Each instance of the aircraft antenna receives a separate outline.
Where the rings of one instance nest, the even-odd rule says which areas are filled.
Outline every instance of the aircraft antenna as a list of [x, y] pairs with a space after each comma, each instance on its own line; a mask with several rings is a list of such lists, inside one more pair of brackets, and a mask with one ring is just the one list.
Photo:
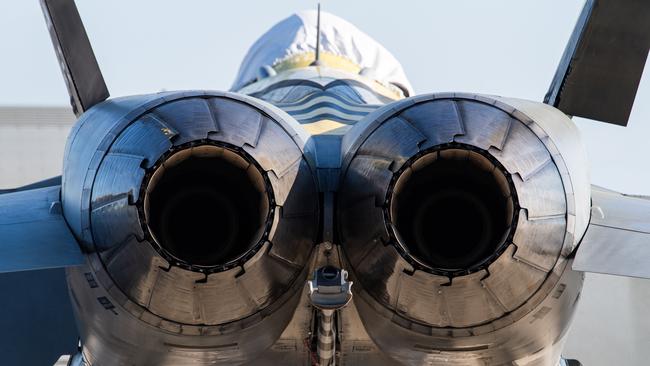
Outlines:
[[309, 66], [320, 66], [320, 24], [321, 6], [320, 1], [317, 6], [317, 22], [316, 31], [317, 29], [316, 37], [315, 58], [314, 62]]

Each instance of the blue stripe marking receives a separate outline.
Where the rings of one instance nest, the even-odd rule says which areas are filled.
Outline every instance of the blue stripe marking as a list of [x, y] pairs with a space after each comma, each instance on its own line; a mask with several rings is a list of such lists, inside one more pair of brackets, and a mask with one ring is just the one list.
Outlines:
[[298, 115], [308, 113], [313, 111], [319, 108], [328, 107], [336, 110], [343, 113], [354, 115], [364, 116], [370, 113], [373, 110], [363, 111], [359, 111], [349, 110], [344, 107], [334, 103], [330, 102], [319, 102], [308, 108], [299, 110], [295, 110], [287, 111], [290, 115]]
[[347, 105], [371, 109], [373, 110], [381, 106], [380, 105], [370, 104], [361, 104], [351, 100], [339, 94], [326, 91], [314, 91], [301, 99], [297, 101], [288, 103], [275, 103], [275, 105], [281, 108], [288, 107], [296, 107], [307, 103], [316, 98], [321, 97], [328, 97], [339, 101]]
[[326, 114], [321, 114], [310, 118], [304, 119], [299, 119], [298, 122], [302, 124], [317, 122], [325, 119], [334, 121], [349, 125], [352, 125], [359, 121], [357, 120], [353, 120], [342, 118], [338, 116], [328, 113], [324, 113]]

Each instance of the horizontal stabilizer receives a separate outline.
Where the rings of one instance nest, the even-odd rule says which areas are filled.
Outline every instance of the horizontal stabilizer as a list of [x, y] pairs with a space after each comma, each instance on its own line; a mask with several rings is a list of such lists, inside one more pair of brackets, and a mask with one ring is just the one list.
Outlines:
[[552, 105], [569, 115], [583, 117], [623, 126], [627, 125], [650, 47], [650, 0], [587, 0], [563, 55], [544, 102]]
[[579, 246], [573, 266], [574, 270], [644, 278], [650, 278], [650, 197], [625, 195], [595, 186], [592, 189], [592, 215], [589, 227]]
[[50, 178], [44, 180], [33, 183], [23, 186], [15, 188], [5, 189], [0, 189], [0, 195], [10, 193], [29, 190], [54, 186], [60, 186], [62, 181], [62, 176], [58, 176]]
[[84, 257], [77, 242], [71, 233], [61, 213], [61, 205], [59, 201], [60, 186], [49, 187], [0, 195], [0, 273], [81, 265], [84, 264]]
[[73, 0], [41, 0], [41, 4], [55, 50], [70, 96], [71, 103], [74, 113], [78, 116], [95, 105], [109, 98], [109, 93], [96, 59], [86, 32], [76, 6]]

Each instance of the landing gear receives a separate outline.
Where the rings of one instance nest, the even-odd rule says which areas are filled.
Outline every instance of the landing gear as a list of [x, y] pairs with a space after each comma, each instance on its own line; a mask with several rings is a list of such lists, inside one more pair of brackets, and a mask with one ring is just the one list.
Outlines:
[[313, 306], [318, 309], [319, 313], [317, 348], [318, 357], [320, 366], [329, 366], [335, 364], [335, 352], [336, 336], [337, 330], [334, 325], [333, 321], [335, 312], [348, 304], [352, 297], [351, 288], [352, 282], [348, 281], [348, 276], [347, 271], [329, 265], [317, 269], [314, 273], [314, 279], [309, 282], [309, 297]]

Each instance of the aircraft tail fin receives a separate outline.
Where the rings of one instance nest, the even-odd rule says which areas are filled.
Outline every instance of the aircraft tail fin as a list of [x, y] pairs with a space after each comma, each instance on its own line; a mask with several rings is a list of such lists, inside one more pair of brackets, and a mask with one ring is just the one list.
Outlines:
[[73, 0], [40, 0], [56, 54], [69, 92], [71, 103], [74, 113], [78, 116], [93, 106], [105, 100], [110, 96], [76, 6]]
[[562, 57], [544, 102], [557, 108], [569, 115], [588, 118], [623, 126], [627, 125], [650, 46], [650, 0], [587, 0]]

